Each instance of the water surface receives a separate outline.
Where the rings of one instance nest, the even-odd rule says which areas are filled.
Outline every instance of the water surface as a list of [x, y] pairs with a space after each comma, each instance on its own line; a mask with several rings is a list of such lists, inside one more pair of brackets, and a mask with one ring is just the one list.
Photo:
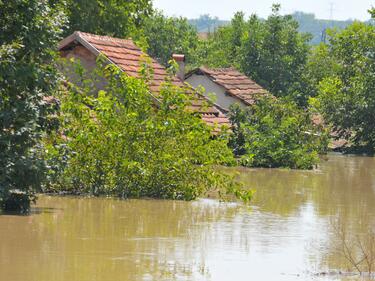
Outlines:
[[102, 198], [85, 198], [41, 196], [30, 216], [0, 215], [0, 281], [83, 281], [192, 280], [234, 281], [251, 280], [284, 281], [303, 280], [356, 280], [356, 278], [345, 278], [339, 275], [315, 276], [318, 272], [342, 270], [346, 269], [346, 262], [337, 250], [340, 240], [337, 235], [335, 223], [339, 221], [350, 235], [361, 235], [375, 225], [375, 159], [370, 157], [348, 157], [332, 155], [314, 171], [305, 171], [257, 169], [232, 169], [247, 186], [258, 190], [250, 208], [236, 203], [222, 203], [215, 200], [206, 199], [193, 202], [185, 202], [154, 200], [121, 200]]

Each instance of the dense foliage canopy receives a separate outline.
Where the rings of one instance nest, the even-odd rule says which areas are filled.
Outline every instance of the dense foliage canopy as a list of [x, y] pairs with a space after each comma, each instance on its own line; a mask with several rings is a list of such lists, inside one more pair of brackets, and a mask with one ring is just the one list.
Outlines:
[[152, 4], [152, 0], [129, 0], [125, 1], [111, 0], [69, 0], [65, 1], [57, 0], [51, 0], [49, 1], [60, 3], [66, 2], [66, 12], [69, 20], [69, 24], [66, 29], [65, 35], [69, 35], [75, 31], [80, 31], [93, 33], [103, 35], [113, 36], [122, 38], [129, 37], [137, 31], [137, 29], [142, 27], [146, 18], [153, 13]]
[[[342, 137], [352, 141], [356, 145], [363, 146], [372, 151], [375, 147], [375, 129], [374, 125], [375, 111], [375, 26], [363, 23], [356, 22], [341, 31], [331, 31], [330, 34], [329, 44], [320, 46], [318, 51], [313, 54], [313, 60], [318, 62], [316, 66], [322, 70], [315, 81], [318, 94], [316, 98], [311, 99], [311, 104], [321, 112], [327, 122], [331, 124], [338, 137]], [[326, 67], [318, 67], [326, 64]]]
[[[54, 121], [51, 115], [56, 108], [51, 97], [56, 91], [59, 80], [54, 64], [56, 44], [62, 31], [62, 27], [65, 19], [60, 10], [51, 8], [44, 0], [15, 0], [13, 1], [0, 1], [0, 207], [7, 209], [16, 209], [25, 211], [34, 195], [40, 189], [44, 176], [45, 163], [40, 156], [42, 149], [40, 142], [42, 135], [52, 129]], [[14, 197], [24, 198], [17, 203]]]
[[191, 62], [195, 61], [195, 51], [198, 45], [198, 36], [195, 28], [191, 26], [185, 18], [166, 17], [160, 12], [156, 12], [146, 20], [141, 34], [146, 44], [147, 53], [164, 65], [168, 65], [168, 63], [171, 59], [173, 54], [185, 54], [187, 62]]
[[276, 99], [272, 97], [266, 97], [259, 100], [256, 105], [245, 109], [235, 105], [230, 109], [230, 118], [234, 125], [234, 133], [231, 139], [230, 145], [234, 150], [235, 154], [241, 157], [241, 164], [250, 167], [283, 167], [301, 169], [311, 169], [319, 160], [318, 155], [326, 150], [328, 140], [325, 130], [320, 126], [312, 125], [310, 114], [298, 108], [294, 103], [280, 99]]
[[[298, 31], [302, 33], [308, 33], [312, 35], [312, 39], [308, 43], [312, 45], [316, 45], [326, 40], [326, 30], [335, 28], [336, 29], [343, 29], [354, 22], [353, 20], [344, 20], [322, 19], [317, 19], [315, 15], [311, 13], [307, 13], [299, 11], [297, 11], [290, 15], [294, 20], [298, 22]], [[189, 23], [197, 28], [198, 32], [202, 32], [206, 33], [213, 32], [220, 27], [230, 24], [230, 21], [222, 20], [216, 17], [211, 16], [207, 14], [204, 14], [195, 19], [189, 19]]]

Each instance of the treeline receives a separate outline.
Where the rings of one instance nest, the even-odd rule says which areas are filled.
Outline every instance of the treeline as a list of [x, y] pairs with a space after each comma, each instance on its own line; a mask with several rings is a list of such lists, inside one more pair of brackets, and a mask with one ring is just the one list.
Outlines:
[[[327, 40], [327, 29], [337, 29], [342, 30], [355, 21], [351, 19], [342, 20], [317, 19], [314, 14], [297, 11], [291, 14], [292, 18], [299, 24], [298, 31], [304, 33], [308, 33], [312, 35], [312, 39], [308, 42], [313, 45], [316, 45]], [[195, 27], [199, 33], [213, 33], [220, 27], [230, 24], [230, 21], [222, 20], [217, 17], [210, 16], [209, 14], [205, 14], [196, 19], [189, 19], [189, 23]]]
[[[374, 27], [368, 24], [355, 22], [343, 31], [329, 31], [329, 43], [313, 48], [309, 45], [310, 35], [298, 32], [298, 24], [292, 17], [279, 15], [280, 6], [275, 5], [270, 16], [265, 21], [254, 16], [246, 19], [243, 13], [237, 13], [229, 25], [219, 28], [205, 40], [199, 40], [197, 30], [184, 18], [170, 18], [154, 10], [150, 0], [139, 1], [27, 0], [0, 1], [0, 206], [5, 209], [27, 210], [36, 192], [53, 191], [97, 195], [116, 195], [124, 198], [137, 197], [169, 198], [191, 200], [210, 190], [233, 194], [245, 200], [251, 199], [251, 191], [245, 191], [231, 178], [217, 172], [216, 165], [233, 165], [237, 163], [252, 167], [269, 167], [312, 168], [318, 161], [318, 154], [325, 151], [327, 144], [326, 128], [333, 128], [336, 135], [370, 149], [375, 147], [375, 135], [371, 116], [375, 113], [374, 84]], [[68, 82], [60, 72], [61, 66], [56, 50], [58, 41], [76, 30], [124, 38], [132, 37], [140, 47], [167, 67], [172, 77], [176, 66], [169, 60], [174, 52], [187, 55], [188, 68], [204, 65], [212, 67], [234, 66], [266, 88], [270, 92], [255, 105], [245, 110], [233, 106], [229, 114], [233, 126], [217, 135], [201, 121], [200, 117], [186, 110], [191, 100], [184, 90], [175, 88], [167, 78], [161, 93], [161, 103], [155, 108], [149, 95], [147, 63], [141, 68], [141, 79], [130, 78], [113, 67], [98, 65], [97, 75], [109, 81], [105, 89], [98, 91], [92, 78], [86, 77], [83, 69], [77, 66], [77, 77], [81, 77], [79, 85]], [[326, 126], [312, 125], [311, 118], [317, 112], [325, 118]]]

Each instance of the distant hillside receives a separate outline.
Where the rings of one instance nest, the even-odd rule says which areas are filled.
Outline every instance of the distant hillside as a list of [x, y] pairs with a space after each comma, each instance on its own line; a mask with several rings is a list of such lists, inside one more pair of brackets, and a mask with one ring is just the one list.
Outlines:
[[301, 12], [295, 12], [292, 16], [299, 24], [299, 31], [309, 33], [313, 35], [313, 39], [311, 40], [311, 44], [319, 44], [323, 38], [323, 34], [326, 29], [331, 28], [343, 29], [347, 26], [353, 23], [353, 20], [340, 21], [336, 20], [332, 20], [316, 19], [314, 14], [305, 13]]
[[[313, 35], [313, 39], [311, 40], [311, 44], [316, 44], [320, 43], [323, 37], [323, 33], [325, 29], [330, 28], [335, 28], [342, 29], [354, 22], [352, 20], [342, 21], [334, 20], [330, 20], [316, 19], [314, 14], [307, 13], [301, 12], [296, 12], [292, 15], [299, 24], [299, 31], [304, 32], [310, 33]], [[189, 20], [190, 24], [196, 27], [199, 33], [203, 33], [212, 32], [220, 26], [226, 25], [230, 21], [221, 20], [216, 17], [212, 17], [207, 14], [206, 15], [202, 15], [197, 19], [193, 19]]]
[[217, 27], [225, 25], [229, 23], [230, 21], [221, 20], [217, 17], [212, 17], [208, 14], [204, 14], [206, 15], [202, 15], [197, 19], [190, 19], [189, 22], [192, 25], [196, 27], [198, 32], [201, 33], [213, 32]]

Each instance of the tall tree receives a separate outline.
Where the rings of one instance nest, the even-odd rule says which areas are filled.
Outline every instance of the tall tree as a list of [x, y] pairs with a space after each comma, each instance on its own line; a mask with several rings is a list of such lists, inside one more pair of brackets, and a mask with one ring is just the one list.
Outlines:
[[375, 20], [375, 8], [371, 8], [370, 10], [369, 8], [369, 12], [373, 20], [374, 18]]
[[138, 36], [144, 36], [148, 53], [162, 64], [167, 65], [172, 56], [173, 53], [178, 53], [185, 54], [188, 62], [195, 61], [195, 50], [198, 44], [198, 35], [196, 29], [190, 25], [187, 19], [182, 17], [178, 18], [165, 16], [160, 12], [155, 12], [152, 16], [145, 20], [145, 23], [143, 27], [143, 32], [139, 32]]
[[230, 35], [231, 34], [230, 38], [231, 44], [230, 53], [231, 59], [232, 61], [236, 61], [242, 44], [242, 37], [244, 36], [245, 28], [246, 23], [244, 18], [245, 16], [243, 12], [237, 12], [231, 21], [230, 29], [231, 29]]
[[298, 32], [298, 23], [290, 16], [281, 16], [279, 13], [280, 9], [280, 5], [274, 5], [271, 14], [265, 22], [259, 22], [259, 20], [253, 17], [249, 20], [248, 29], [242, 47], [242, 55], [240, 59], [241, 70], [254, 79], [277, 97], [291, 95], [300, 103], [304, 103], [299, 98], [304, 87], [302, 77], [307, 58], [309, 47], [308, 43], [310, 36], [306, 34], [302, 34]]
[[229, 55], [234, 48], [233, 47], [231, 41], [231, 35], [232, 37], [231, 29], [226, 27], [221, 27], [213, 33], [209, 33], [207, 40], [200, 40], [196, 52], [196, 61], [193, 63], [198, 67], [204, 65], [212, 67], [228, 67], [233, 65], [233, 57]]
[[143, 26], [145, 18], [152, 14], [152, 0], [129, 0], [125, 1], [119, 0], [67, 0], [67, 12], [69, 19], [69, 27], [65, 35], [68, 35], [73, 32], [78, 30], [103, 35], [107, 35], [119, 37], [127, 37], [133, 34], [136, 29]]
[[373, 121], [375, 117], [375, 26], [359, 22], [355, 22], [344, 30], [340, 32], [331, 30], [329, 44], [327, 45], [328, 51], [325, 61], [334, 61], [335, 67], [330, 73], [321, 79], [318, 89], [318, 95], [316, 99], [312, 99], [312, 104], [320, 110], [324, 116], [325, 120], [333, 125], [335, 130], [340, 137], [344, 137], [352, 141], [357, 145], [366, 146], [368, 150], [374, 150], [375, 146], [375, 127]]
[[15, 0], [13, 1], [0, 1], [0, 207], [7, 209], [17, 209], [22, 211], [26, 210], [35, 192], [40, 190], [44, 174], [45, 163], [39, 154], [41, 149], [39, 141], [43, 133], [51, 129], [51, 115], [53, 108], [50, 102], [58, 84], [57, 74], [53, 65], [57, 43], [65, 18], [58, 6], [51, 8], [45, 0]]

